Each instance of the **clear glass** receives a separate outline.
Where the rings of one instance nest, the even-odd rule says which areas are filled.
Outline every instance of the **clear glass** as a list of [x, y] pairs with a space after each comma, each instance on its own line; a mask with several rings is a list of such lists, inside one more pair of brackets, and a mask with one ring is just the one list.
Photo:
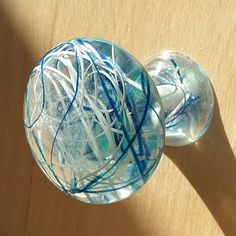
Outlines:
[[153, 80], [160, 95], [163, 106], [165, 117], [165, 123], [166, 133], [165, 144], [173, 146], [181, 146], [189, 144], [199, 139], [206, 131], [211, 120], [214, 103], [214, 99], [211, 85], [207, 76], [197, 63], [195, 62], [189, 57], [177, 52], [166, 51], [154, 57], [145, 68]]
[[164, 144], [164, 117], [159, 96], [154, 83], [141, 64], [127, 52], [114, 44], [100, 39], [75, 39], [58, 45], [45, 54], [33, 70], [30, 76], [25, 93], [24, 108], [24, 124], [27, 138], [35, 160], [45, 174], [56, 186], [67, 194], [81, 201], [97, 204], [106, 204], [118, 201], [126, 198], [139, 189], [150, 177], [159, 162]]

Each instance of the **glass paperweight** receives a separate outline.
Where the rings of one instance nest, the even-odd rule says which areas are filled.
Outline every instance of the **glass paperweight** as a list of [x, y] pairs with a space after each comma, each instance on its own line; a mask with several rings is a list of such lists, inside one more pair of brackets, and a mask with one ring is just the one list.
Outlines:
[[137, 60], [124, 50], [115, 44], [100, 39], [74, 39], [56, 46], [46, 53], [32, 71], [26, 88], [24, 104], [24, 123], [27, 139], [34, 157], [43, 172], [60, 190], [77, 199], [88, 203], [101, 204], [106, 204], [118, 201], [126, 198], [136, 191], [148, 180], [158, 164], [161, 156], [164, 143], [164, 116], [159, 95], [154, 83], [144, 68]]
[[165, 118], [165, 125], [166, 130], [165, 144], [173, 146], [182, 146], [196, 141], [205, 133], [211, 120], [214, 102], [211, 85], [207, 76], [196, 62], [195, 62], [189, 57], [177, 52], [165, 51], [158, 55], [152, 60], [147, 65], [145, 68], [154, 81], [157, 89], [161, 97]]

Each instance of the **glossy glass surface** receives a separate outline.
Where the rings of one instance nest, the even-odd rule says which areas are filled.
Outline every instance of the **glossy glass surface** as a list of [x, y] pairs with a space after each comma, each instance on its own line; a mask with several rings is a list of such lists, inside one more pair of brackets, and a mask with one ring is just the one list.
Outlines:
[[167, 145], [176, 146], [182, 146], [196, 141], [204, 134], [211, 120], [214, 102], [212, 88], [207, 76], [196, 62], [195, 62], [190, 58], [180, 53], [176, 52], [166, 51], [155, 57], [145, 68], [154, 81], [161, 98], [165, 115], [166, 138], [165, 141]]
[[121, 200], [129, 196], [140, 188], [149, 178], [155, 169], [160, 159], [164, 142], [164, 116], [160, 104], [160, 98], [153, 82], [140, 63], [124, 50], [109, 42], [97, 39], [75, 39], [56, 46], [43, 56], [30, 75], [25, 94], [24, 111], [24, 120], [26, 135], [34, 157], [41, 169], [56, 186], [67, 194], [81, 201], [98, 204], [106, 204]]

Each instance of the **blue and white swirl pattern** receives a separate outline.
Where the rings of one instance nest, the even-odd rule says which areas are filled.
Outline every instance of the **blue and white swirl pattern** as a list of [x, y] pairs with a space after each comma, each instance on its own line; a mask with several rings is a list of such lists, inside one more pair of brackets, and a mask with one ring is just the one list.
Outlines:
[[148, 179], [159, 162], [164, 142], [164, 128], [163, 124], [164, 118], [160, 104], [160, 98], [152, 81], [144, 69], [134, 58], [121, 48], [109, 42], [96, 39], [76, 39], [58, 45], [46, 53], [31, 73], [25, 94], [24, 115], [24, 122], [27, 138], [33, 154], [40, 167], [47, 176], [56, 186], [69, 195], [85, 202], [103, 204], [114, 202], [126, 198], [142, 186]]

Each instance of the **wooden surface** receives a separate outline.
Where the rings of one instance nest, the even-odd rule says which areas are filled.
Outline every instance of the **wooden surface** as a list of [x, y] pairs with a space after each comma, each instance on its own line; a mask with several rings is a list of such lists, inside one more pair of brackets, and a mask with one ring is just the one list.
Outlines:
[[[180, 1], [154, 0], [75, 0], [71, 1], [53, 0], [0, 0], [0, 100], [1, 110], [0, 127], [0, 236], [20, 236], [99, 235], [104, 236], [126, 235], [145, 236], [156, 235], [236, 235], [236, 66], [236, 0], [184, 0]], [[57, 43], [75, 37], [94, 37], [103, 38], [117, 43], [126, 49], [142, 62], [153, 54], [166, 49], [178, 50], [191, 56], [203, 67], [210, 78], [215, 92], [215, 110], [213, 120], [208, 133], [196, 144], [180, 148], [166, 147], [161, 161], [156, 171], [148, 183], [131, 198], [116, 204], [105, 206], [93, 206], [79, 202], [66, 196], [52, 185], [35, 164], [26, 142], [23, 126], [22, 111], [24, 90], [30, 72], [43, 53]]]

